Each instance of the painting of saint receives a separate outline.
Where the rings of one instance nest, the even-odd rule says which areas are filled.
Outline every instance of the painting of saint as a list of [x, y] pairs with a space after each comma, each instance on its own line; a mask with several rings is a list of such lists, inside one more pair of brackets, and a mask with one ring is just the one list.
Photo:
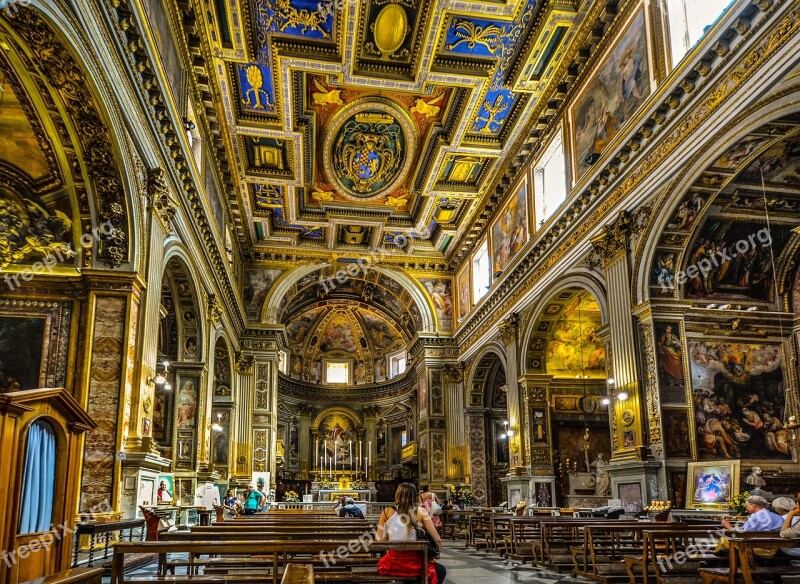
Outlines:
[[45, 324], [45, 318], [34, 318], [2, 316], [0, 320], [0, 391], [14, 391], [22, 389], [34, 389], [40, 387]]
[[715, 162], [713, 166], [717, 168], [728, 170], [734, 170], [738, 168], [740, 164], [754, 152], [771, 140], [771, 137], [757, 137], [749, 136], [732, 147]]
[[214, 440], [214, 464], [223, 465], [228, 465], [228, 439], [226, 433], [224, 432], [216, 432]]
[[704, 504], [712, 504], [725, 503], [730, 496], [731, 482], [731, 475], [729, 471], [723, 467], [717, 468], [709, 468], [708, 469], [694, 468], [693, 477], [693, 485], [694, 489], [693, 496], [694, 501], [700, 502]]
[[419, 409], [419, 414], [421, 418], [427, 414], [428, 404], [428, 388], [427, 375], [424, 369], [423, 369], [418, 378], [418, 387]]
[[[774, 290], [773, 257], [779, 257], [791, 235], [790, 227], [772, 224], [769, 228], [766, 223], [750, 222], [736, 222], [719, 218], [708, 218], [698, 232], [702, 235], [694, 241], [687, 259], [686, 275], [692, 275], [685, 284], [687, 297], [726, 300], [745, 300], [752, 299], [764, 301], [770, 300]], [[695, 267], [693, 274], [689, 267]], [[705, 266], [702, 270], [696, 269]]]
[[737, 179], [759, 185], [763, 182], [769, 185], [785, 185], [789, 183], [796, 183], [796, 176], [800, 170], [800, 139], [797, 135], [777, 142], [771, 145], [748, 166]]
[[328, 460], [334, 459], [336, 465], [351, 465], [350, 451], [352, 442], [353, 456], [357, 453], [356, 443], [357, 436], [353, 422], [349, 417], [337, 412], [333, 412], [325, 416], [319, 424], [320, 447], [323, 452], [327, 449], [327, 456]]
[[527, 184], [524, 180], [521, 185], [501, 212], [492, 227], [493, 273], [501, 272], [513, 259], [527, 241], [529, 232], [528, 228], [527, 207]]
[[303, 370], [303, 360], [302, 356], [297, 354], [293, 354], [291, 358], [290, 372], [290, 376], [296, 378], [301, 378]]
[[471, 300], [472, 296], [469, 276], [470, 276], [469, 268], [470, 266], [470, 262], [464, 262], [466, 263], [457, 277], [458, 301], [458, 314], [459, 318], [464, 318], [471, 308]]
[[267, 296], [272, 286], [277, 279], [284, 271], [280, 269], [262, 268], [249, 268], [244, 271], [244, 278], [243, 299], [246, 313], [249, 320], [256, 321], [260, 320], [261, 311]]
[[351, 324], [346, 315], [342, 313], [338, 313], [332, 318], [328, 322], [320, 336], [319, 349], [325, 353], [338, 350], [353, 353], [357, 351], [358, 344]]
[[605, 149], [651, 92], [649, 63], [647, 45], [645, 16], [643, 10], [639, 10], [611, 52], [606, 57], [594, 74], [573, 109], [573, 120], [577, 175], [581, 176]]
[[386, 366], [383, 358], [377, 358], [374, 362], [374, 382], [381, 382], [386, 380]]
[[398, 331], [384, 319], [372, 313], [365, 311], [360, 312], [363, 319], [364, 326], [370, 337], [375, 348], [381, 350], [387, 350], [399, 340], [402, 345], [402, 339]]
[[656, 323], [655, 327], [656, 335], [656, 351], [659, 382], [662, 400], [673, 403], [685, 403], [686, 399], [683, 363], [683, 350], [681, 341], [679, 323], [666, 322], [664, 323]]
[[449, 278], [442, 278], [440, 279], [420, 279], [420, 281], [426, 289], [432, 300], [439, 324], [442, 330], [450, 330], [452, 324], [453, 310], [451, 290], [453, 281]]
[[674, 277], [675, 253], [662, 253], [657, 256], [652, 274], [651, 285], [659, 286], [663, 289], [674, 288]]
[[305, 311], [298, 316], [293, 318], [286, 327], [286, 333], [289, 344], [294, 345], [302, 345], [318, 317], [321, 313], [325, 311], [325, 307], [318, 307]]
[[552, 334], [546, 348], [547, 364], [547, 373], [560, 377], [573, 377], [584, 372], [591, 377], [605, 377], [605, 344], [597, 334], [597, 330], [602, 326], [599, 306], [596, 300], [588, 293], [577, 294], [568, 302], [558, 320], [554, 322]]
[[196, 337], [192, 336], [186, 339], [185, 344], [185, 357], [195, 357], [197, 354], [197, 341]]
[[791, 456], [790, 434], [783, 426], [785, 403], [782, 351], [780, 345], [736, 343], [710, 340], [697, 340], [689, 344], [692, 393], [699, 459], [734, 459], [789, 460]]
[[667, 225], [668, 229], [685, 230], [689, 229], [701, 211], [706, 201], [706, 196], [700, 193], [695, 192], [683, 199], [674, 213]]
[[185, 380], [182, 384], [179, 392], [177, 396], [177, 424], [178, 428], [189, 428], [193, 427], [196, 418], [197, 398], [196, 388], [194, 380]]
[[689, 415], [687, 409], [675, 409], [665, 408], [663, 411], [663, 418], [665, 437], [665, 452], [668, 457], [685, 458], [690, 458], [692, 455], [691, 451], [690, 436]]

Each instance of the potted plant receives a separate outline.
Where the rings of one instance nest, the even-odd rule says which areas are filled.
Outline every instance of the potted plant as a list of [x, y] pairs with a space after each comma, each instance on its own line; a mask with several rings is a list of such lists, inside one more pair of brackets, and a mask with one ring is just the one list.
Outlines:
[[295, 503], [300, 502], [300, 499], [298, 495], [295, 491], [291, 490], [284, 492], [284, 502], [291, 503]]

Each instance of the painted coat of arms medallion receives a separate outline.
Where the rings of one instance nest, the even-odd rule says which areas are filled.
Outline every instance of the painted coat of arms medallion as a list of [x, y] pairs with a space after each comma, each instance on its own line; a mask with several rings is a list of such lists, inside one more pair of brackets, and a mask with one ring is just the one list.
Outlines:
[[416, 141], [415, 129], [412, 121], [404, 110], [390, 100], [371, 98], [367, 100], [358, 100], [341, 110], [332, 121], [325, 139], [324, 152], [324, 168], [328, 179], [342, 195], [355, 200], [370, 199], [389, 192], [404, 180], [413, 158]]

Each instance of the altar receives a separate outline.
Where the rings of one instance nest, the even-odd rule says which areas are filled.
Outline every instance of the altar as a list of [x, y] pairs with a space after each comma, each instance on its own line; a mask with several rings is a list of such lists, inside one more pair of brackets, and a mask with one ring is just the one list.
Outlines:
[[317, 496], [316, 500], [320, 502], [333, 501], [343, 496], [352, 498], [357, 501], [371, 501], [371, 492], [367, 489], [336, 489], [331, 489], [333, 490], [323, 489], [319, 489], [317, 492]]

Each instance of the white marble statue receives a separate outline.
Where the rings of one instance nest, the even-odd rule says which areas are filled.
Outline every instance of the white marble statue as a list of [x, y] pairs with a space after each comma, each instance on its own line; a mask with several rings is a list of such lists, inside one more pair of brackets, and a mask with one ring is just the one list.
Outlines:
[[595, 495], [602, 496], [610, 496], [611, 492], [610, 485], [610, 478], [608, 472], [608, 463], [602, 453], [598, 453], [597, 457], [590, 465], [593, 470], [593, 472], [595, 479]]

